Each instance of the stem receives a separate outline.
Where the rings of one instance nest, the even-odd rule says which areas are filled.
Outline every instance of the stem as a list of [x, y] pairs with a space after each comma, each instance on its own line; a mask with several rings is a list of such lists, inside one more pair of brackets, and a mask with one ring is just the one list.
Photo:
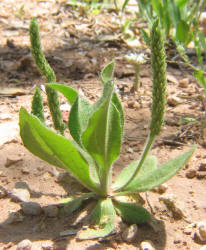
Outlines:
[[106, 196], [108, 195], [110, 190], [109, 191], [110, 187], [111, 179], [112, 172], [111, 170], [112, 168], [109, 169], [109, 172], [107, 167], [104, 167], [104, 169], [102, 169], [102, 177], [100, 181], [101, 188], [103, 192], [103, 194], [104, 192]]
[[[155, 138], [155, 135], [151, 135], [151, 133], [148, 137], [144, 150], [142, 154], [139, 162], [137, 166], [135, 171], [130, 178], [126, 183], [126, 184], [119, 189], [115, 190], [116, 191], [117, 191], [124, 189], [129, 183], [131, 183], [138, 174], [142, 167], [148, 153], [150, 149]], [[116, 192], [115, 195], [117, 195]], [[122, 193], [124, 193], [123, 191]]]
[[139, 65], [134, 65], [135, 73], [135, 78], [134, 87], [134, 91], [137, 91], [139, 87], [139, 78], [140, 76]]

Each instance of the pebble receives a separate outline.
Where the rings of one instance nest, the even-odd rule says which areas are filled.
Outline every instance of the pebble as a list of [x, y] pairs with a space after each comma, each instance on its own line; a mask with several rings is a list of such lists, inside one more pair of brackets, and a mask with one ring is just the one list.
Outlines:
[[62, 237], [73, 235], [78, 234], [76, 233], [80, 230], [78, 229], [74, 229], [72, 230], [68, 230], [60, 232], [59, 236], [60, 235]]
[[195, 177], [197, 172], [196, 171], [195, 169], [190, 169], [185, 173], [187, 174], [185, 174], [187, 178], [191, 179]]
[[147, 241], [142, 241], [140, 244], [140, 250], [155, 250], [155, 248], [153, 242], [149, 240], [145, 240]]
[[25, 181], [19, 181], [15, 183], [15, 188], [18, 189], [25, 189], [30, 190], [28, 183]]
[[134, 108], [135, 104], [135, 101], [128, 101], [127, 106], [128, 104], [128, 108], [132, 108], [130, 109]]
[[18, 243], [16, 250], [30, 250], [32, 247], [32, 242], [30, 240], [26, 239]]
[[168, 75], [166, 76], [168, 81], [173, 83], [178, 84], [178, 81], [176, 77], [170, 74], [166, 74]]
[[134, 152], [132, 148], [130, 147], [128, 148], [127, 149], [128, 154], [129, 153], [133, 153]]
[[23, 189], [19, 188], [18, 189], [14, 188], [11, 193], [10, 196], [13, 201], [18, 202], [26, 202], [30, 200], [30, 193], [27, 189]]
[[29, 174], [30, 172], [28, 168], [26, 167], [25, 167], [21, 169], [21, 172], [24, 174]]
[[198, 168], [198, 171], [206, 171], [206, 162], [204, 159], [203, 163], [202, 161]]
[[6, 168], [7, 166], [7, 168], [14, 164], [16, 164], [18, 162], [24, 160], [21, 158], [11, 158], [7, 157], [5, 165]]
[[45, 207], [44, 206], [43, 210], [46, 216], [49, 217], [54, 218], [52, 217], [57, 217], [59, 212], [58, 207], [54, 205], [50, 205]]
[[166, 192], [168, 188], [168, 185], [166, 184], [161, 184], [161, 185], [153, 189], [155, 190], [152, 191], [159, 192], [157, 193], [162, 194]]
[[187, 217], [183, 211], [186, 209], [181, 205], [181, 204], [177, 202], [176, 197], [173, 196], [175, 195], [170, 194], [166, 194], [161, 196], [160, 195], [159, 200], [162, 201], [173, 214], [174, 219], [178, 219], [187, 218]]
[[40, 215], [42, 213], [42, 209], [39, 203], [35, 202], [22, 202], [21, 204], [22, 210], [25, 215]]
[[189, 85], [189, 78], [184, 78], [180, 80], [179, 81], [179, 87], [183, 88], [187, 88]]
[[6, 190], [4, 189], [0, 189], [0, 199], [3, 198], [5, 198], [7, 195], [8, 194]]
[[132, 224], [134, 225], [131, 225], [127, 228], [125, 230], [122, 234], [122, 239], [127, 242], [130, 243], [134, 240], [135, 240], [136, 236], [137, 236], [138, 228], [136, 224]]
[[22, 222], [24, 218], [22, 214], [20, 212], [16, 211], [10, 211], [9, 214], [9, 216], [5, 223], [8, 225], [11, 224], [15, 223]]
[[206, 222], [199, 222], [197, 226], [197, 228], [196, 233], [195, 233], [198, 240], [202, 242], [205, 242], [206, 240]]
[[12, 120], [12, 116], [9, 114], [0, 114], [0, 120], [9, 121], [7, 120]]
[[169, 105], [173, 107], [174, 107], [181, 103], [181, 99], [174, 95], [172, 95], [168, 97], [167, 101], [168, 105]]

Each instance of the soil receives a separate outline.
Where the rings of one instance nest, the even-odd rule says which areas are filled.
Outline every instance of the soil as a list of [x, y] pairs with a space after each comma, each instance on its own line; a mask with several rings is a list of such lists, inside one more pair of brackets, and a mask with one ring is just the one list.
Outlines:
[[[42, 45], [47, 58], [56, 73], [58, 82], [71, 86], [78, 90], [92, 102], [96, 100], [101, 92], [101, 84], [99, 80], [100, 70], [111, 60], [115, 59], [115, 74], [117, 90], [123, 104], [125, 113], [125, 130], [124, 141], [120, 158], [114, 163], [114, 179], [123, 167], [139, 157], [148, 134], [148, 125], [150, 120], [151, 94], [152, 79], [150, 61], [141, 66], [141, 83], [138, 91], [132, 93], [132, 88], [135, 77], [133, 67], [126, 62], [123, 56], [133, 51], [143, 52], [150, 57], [150, 52], [140, 39], [141, 46], [137, 48], [128, 47], [120, 32], [120, 26], [113, 21], [119, 19], [113, 8], [102, 10], [97, 16], [81, 7], [75, 9], [64, 1], [49, 1], [1, 0], [0, 5], [0, 78], [1, 82], [0, 93], [0, 237], [0, 249], [16, 249], [19, 242], [28, 238], [32, 243], [32, 249], [95, 249], [139, 249], [140, 243], [145, 240], [151, 240], [156, 249], [184, 249], [199, 250], [204, 243], [198, 242], [194, 236], [197, 223], [205, 220], [206, 204], [205, 194], [206, 180], [206, 171], [200, 169], [200, 164], [206, 161], [206, 142], [204, 136], [204, 91], [197, 83], [189, 69], [178, 64], [168, 64], [168, 78], [167, 93], [168, 101], [166, 109], [165, 122], [161, 134], [157, 139], [152, 148], [151, 153], [157, 155], [160, 164], [184, 152], [193, 144], [197, 144], [197, 149], [188, 164], [175, 176], [167, 182], [167, 187], [164, 194], [173, 194], [179, 207], [186, 216], [177, 219], [160, 199], [161, 194], [158, 190], [142, 194], [146, 207], [159, 222], [159, 226], [154, 228], [149, 225], [139, 225], [137, 235], [132, 243], [125, 242], [122, 238], [123, 229], [129, 225], [122, 224], [115, 234], [103, 239], [95, 240], [79, 241], [76, 234], [68, 236], [61, 236], [61, 232], [68, 230], [80, 229], [86, 224], [83, 216], [89, 210], [88, 203], [84, 204], [83, 213], [78, 211], [70, 215], [58, 215], [54, 217], [47, 217], [43, 214], [36, 216], [29, 216], [22, 213], [21, 202], [15, 201], [11, 198], [11, 194], [17, 182], [25, 182], [29, 185], [30, 201], [38, 202], [42, 207], [57, 203], [64, 198], [82, 191], [82, 187], [63, 171], [52, 166], [37, 158], [25, 149], [18, 134], [18, 113], [21, 106], [30, 110], [32, 96], [36, 85], [40, 86], [44, 83], [44, 79], [39, 73], [32, 60], [29, 41], [29, 21], [32, 16], [37, 16], [42, 39]], [[51, 121], [45, 94], [43, 93], [46, 115], [48, 120], [47, 125], [51, 127]], [[194, 118], [198, 121], [180, 125], [179, 120], [186, 117]], [[17, 212], [19, 220], [10, 221], [12, 212]], [[137, 22], [135, 32], [138, 36], [142, 22]], [[67, 110], [62, 110], [66, 121], [68, 114]], [[65, 99], [60, 95], [61, 104], [66, 104]], [[196, 57], [190, 59], [195, 63]], [[129, 12], [128, 16], [133, 14]]]

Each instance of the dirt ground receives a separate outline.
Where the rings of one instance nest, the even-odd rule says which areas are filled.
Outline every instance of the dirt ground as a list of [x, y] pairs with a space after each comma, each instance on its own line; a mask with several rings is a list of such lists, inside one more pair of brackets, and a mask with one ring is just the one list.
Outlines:
[[[52, 217], [45, 216], [45, 212], [35, 216], [23, 214], [21, 207], [21, 202], [11, 197], [19, 182], [27, 183], [31, 201], [37, 202], [44, 208], [78, 192], [83, 189], [63, 171], [51, 166], [34, 156], [24, 148], [18, 133], [18, 113], [21, 105], [30, 111], [32, 96], [36, 85], [44, 84], [44, 79], [38, 72], [31, 58], [29, 46], [29, 23], [31, 16], [37, 16], [42, 39], [42, 44], [48, 60], [57, 75], [58, 82], [71, 86], [78, 90], [92, 102], [98, 98], [101, 91], [101, 86], [98, 75], [103, 66], [111, 60], [115, 59], [115, 74], [117, 90], [123, 103], [126, 119], [124, 141], [120, 158], [114, 163], [114, 179], [123, 167], [139, 157], [148, 134], [148, 126], [150, 119], [151, 95], [151, 85], [152, 81], [150, 61], [141, 66], [141, 85], [136, 93], [130, 92], [134, 79], [134, 72], [132, 66], [125, 61], [124, 56], [135, 49], [126, 44], [120, 35], [120, 26], [113, 21], [119, 19], [113, 9], [94, 15], [80, 8], [74, 9], [64, 1], [49, 1], [1, 0], [0, 6], [0, 157], [0, 249], [17, 249], [17, 245], [26, 238], [32, 242], [32, 249], [85, 249], [89, 250], [104, 249], [139, 249], [141, 241], [152, 240], [155, 249], [186, 249], [197, 250], [204, 246], [205, 242], [201, 242], [194, 236], [197, 229], [197, 223], [206, 219], [206, 201], [205, 197], [206, 179], [206, 142], [204, 136], [204, 106], [202, 101], [204, 96], [203, 90], [197, 83], [189, 69], [177, 64], [168, 64], [167, 110], [161, 136], [159, 136], [153, 146], [151, 154], [158, 155], [159, 164], [185, 151], [193, 144], [197, 144], [197, 149], [188, 164], [174, 177], [168, 181], [163, 194], [159, 189], [142, 195], [145, 201], [145, 206], [159, 222], [157, 226], [145, 225], [138, 226], [138, 231], [134, 240], [130, 244], [122, 239], [122, 232], [130, 225], [122, 224], [115, 234], [104, 239], [83, 241], [77, 239], [78, 232], [85, 224], [84, 215], [89, 209], [88, 204], [84, 204], [83, 213], [77, 212], [71, 215], [63, 215], [59, 213]], [[177, 218], [173, 209], [166, 206], [160, 197], [173, 194], [173, 200], [182, 215]], [[200, 123], [190, 123], [179, 125], [179, 120], [186, 117], [195, 118]], [[43, 94], [46, 115], [48, 119], [48, 126], [51, 126], [50, 117], [45, 94]], [[150, 51], [142, 44], [136, 51], [145, 53], [150, 57]], [[61, 233], [67, 230], [72, 230], [73, 234], [65, 236]], [[63, 113], [66, 121], [69, 111], [63, 107]], [[138, 22], [136, 28], [136, 35], [142, 23]], [[61, 104], [66, 104], [65, 99], [61, 96]], [[195, 63], [195, 58], [190, 58]]]

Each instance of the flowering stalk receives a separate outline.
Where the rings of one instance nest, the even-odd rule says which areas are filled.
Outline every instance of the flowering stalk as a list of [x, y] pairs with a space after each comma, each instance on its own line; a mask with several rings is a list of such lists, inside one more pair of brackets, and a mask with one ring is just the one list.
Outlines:
[[45, 119], [44, 118], [43, 105], [41, 93], [39, 88], [37, 87], [34, 94], [32, 102], [32, 111], [31, 113], [36, 116], [44, 123]]
[[[48, 63], [43, 53], [41, 45], [39, 32], [38, 25], [35, 18], [34, 17], [31, 21], [30, 26], [30, 33], [31, 51], [35, 62], [41, 74], [42, 74], [46, 77], [46, 81], [47, 83], [56, 82], [56, 77], [54, 72]], [[60, 110], [60, 106], [57, 91], [47, 86], [46, 87], [46, 92], [48, 100], [49, 107], [54, 125], [54, 128], [59, 131], [62, 135], [64, 132], [65, 126], [62, 120], [62, 115]]]
[[[153, 24], [151, 32], [151, 43], [152, 61], [153, 89], [153, 93], [152, 97], [153, 99], [152, 106], [152, 110], [151, 117], [152, 117], [149, 129], [150, 129], [150, 133], [147, 140], [145, 147], [139, 162], [133, 174], [129, 180], [120, 189], [122, 189], [128, 185], [135, 178], [139, 172], [152, 145], [156, 136], [160, 134], [161, 128], [163, 121], [165, 109], [166, 95], [166, 70], [165, 55], [164, 44], [162, 34], [159, 25], [159, 21], [160, 20], [156, 19]], [[118, 189], [115, 191], [120, 191]]]

